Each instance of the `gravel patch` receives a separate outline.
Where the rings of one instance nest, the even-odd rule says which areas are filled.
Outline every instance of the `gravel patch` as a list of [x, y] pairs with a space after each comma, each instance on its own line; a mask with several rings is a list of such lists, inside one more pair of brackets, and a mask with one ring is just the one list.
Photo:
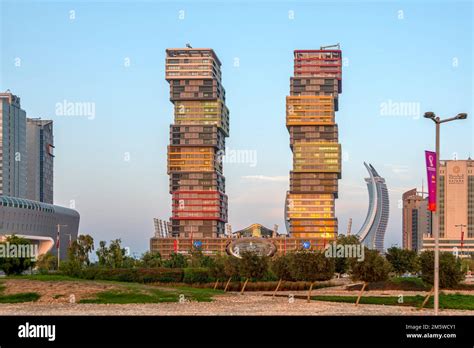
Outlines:
[[[42, 303], [6, 304], [0, 304], [0, 315], [67, 315], [71, 316], [78, 315], [143, 315], [162, 316], [175, 315], [192, 316], [196, 315], [225, 316], [258, 316], [267, 315], [274, 316], [283, 315], [287, 316], [296, 315], [310, 316], [323, 315], [343, 316], [362, 315], [433, 315], [433, 309], [418, 310], [412, 307], [373, 305], [362, 304], [357, 307], [353, 304], [313, 301], [307, 304], [306, 300], [295, 299], [293, 303], [289, 303], [288, 299], [283, 297], [272, 298], [261, 294], [252, 293], [241, 295], [234, 293], [215, 296], [215, 301], [211, 302], [168, 303], [152, 304], [68, 304], [60, 303], [46, 304]], [[474, 311], [450, 310], [441, 310], [442, 315], [474, 315]]]

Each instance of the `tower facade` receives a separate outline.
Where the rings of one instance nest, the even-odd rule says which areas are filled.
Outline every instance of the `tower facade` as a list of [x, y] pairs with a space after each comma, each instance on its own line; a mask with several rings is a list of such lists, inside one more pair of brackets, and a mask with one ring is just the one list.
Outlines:
[[4, 93], [0, 93], [0, 195], [6, 195], [14, 197], [25, 198], [27, 195], [27, 159], [26, 136], [26, 112], [21, 107], [20, 98], [7, 91]]
[[412, 250], [417, 252], [421, 251], [423, 243], [423, 237], [432, 234], [432, 226], [431, 211], [428, 210], [428, 199], [425, 197], [423, 192], [418, 192], [416, 188], [415, 188], [406, 192], [402, 196], [403, 207], [402, 216], [402, 220], [403, 236], [402, 240], [404, 249]]
[[387, 227], [389, 216], [389, 196], [385, 179], [380, 176], [372, 165], [365, 163], [364, 164], [369, 173], [369, 177], [364, 180], [366, 180], [369, 196], [369, 206], [366, 218], [360, 230], [357, 234], [362, 244], [366, 246], [370, 249], [375, 249], [383, 253], [384, 245], [384, 239]]
[[37, 118], [27, 118], [27, 151], [28, 155], [27, 198], [31, 200], [39, 201], [44, 203], [53, 204], [53, 187], [54, 157], [53, 124], [53, 120], [44, 120]]
[[225, 180], [223, 173], [222, 157], [225, 149], [225, 139], [229, 134], [229, 111], [225, 104], [225, 91], [221, 83], [221, 63], [213, 50], [206, 48], [191, 48], [166, 49], [166, 79], [170, 85], [170, 100], [174, 105], [174, 122], [170, 127], [170, 144], [168, 148], [168, 172], [170, 179], [169, 189], [172, 197], [171, 236], [187, 238], [214, 238], [224, 234], [227, 220], [227, 197], [225, 193]]
[[337, 238], [337, 220], [335, 216], [335, 200], [338, 195], [338, 181], [341, 177], [341, 147], [338, 141], [338, 129], [335, 119], [335, 113], [338, 109], [338, 96], [342, 91], [342, 55], [340, 49], [328, 49], [322, 48], [318, 50], [294, 50], [294, 77], [290, 77], [290, 95], [286, 99], [286, 123], [290, 136], [290, 147], [293, 153], [293, 169], [290, 173], [290, 189], [287, 194], [285, 211], [287, 229], [291, 236], [297, 238], [316, 238], [318, 246], [324, 247], [327, 243]]
[[[474, 160], [470, 158], [466, 160], [444, 160], [440, 161], [440, 174], [439, 183], [440, 187], [439, 204], [440, 223], [439, 228], [439, 246], [441, 251], [452, 252], [464, 257], [468, 257], [474, 255]], [[423, 250], [433, 250], [435, 245], [434, 236], [432, 234], [423, 236]]]

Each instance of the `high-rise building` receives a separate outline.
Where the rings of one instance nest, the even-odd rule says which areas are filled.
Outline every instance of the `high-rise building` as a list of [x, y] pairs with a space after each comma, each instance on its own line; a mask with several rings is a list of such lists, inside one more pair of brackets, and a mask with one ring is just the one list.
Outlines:
[[26, 198], [27, 192], [27, 165], [26, 132], [26, 112], [21, 107], [20, 98], [8, 91], [4, 93], [0, 93], [0, 195], [5, 195], [15, 197]]
[[27, 174], [27, 198], [36, 201], [53, 204], [53, 168], [54, 160], [53, 121], [49, 120], [35, 119], [28, 118], [26, 130], [27, 138], [28, 167]]
[[379, 175], [373, 166], [364, 162], [364, 164], [369, 173], [369, 177], [364, 180], [366, 180], [369, 196], [369, 206], [366, 218], [360, 230], [357, 234], [362, 244], [363, 244], [370, 249], [374, 249], [383, 252], [384, 248], [384, 239], [389, 217], [389, 197], [386, 183], [384, 178]]
[[222, 158], [225, 148], [225, 139], [229, 134], [229, 111], [225, 104], [225, 91], [221, 83], [221, 63], [212, 48], [188, 48], [166, 49], [166, 79], [170, 85], [170, 100], [174, 105], [174, 123], [170, 127], [170, 145], [168, 149], [168, 173], [170, 177], [170, 191], [172, 199], [171, 235], [175, 237], [192, 238], [213, 238], [224, 235], [227, 218], [227, 197], [225, 193], [225, 180], [223, 174]]
[[337, 237], [337, 219], [335, 215], [335, 200], [338, 195], [338, 181], [341, 177], [341, 147], [338, 141], [338, 127], [335, 121], [335, 113], [338, 109], [338, 94], [342, 92], [342, 55], [338, 45], [338, 49], [300, 50], [294, 50], [294, 76], [290, 80], [290, 95], [286, 99], [286, 123], [290, 136], [290, 147], [293, 153], [293, 169], [290, 173], [290, 189], [287, 194], [285, 210], [287, 229], [291, 236], [297, 238], [317, 238], [317, 245], [322, 247]]
[[[463, 255], [474, 254], [474, 160], [470, 159], [466, 160], [451, 160], [441, 161], [440, 166], [440, 184], [439, 210], [440, 216], [439, 237], [440, 251], [454, 252], [457, 251]], [[432, 235], [425, 235], [423, 242], [423, 249], [434, 249], [434, 239]], [[433, 229], [435, 225], [433, 221]]]
[[432, 226], [431, 211], [428, 210], [428, 199], [425, 197], [423, 192], [418, 192], [416, 188], [415, 188], [406, 192], [402, 196], [403, 205], [402, 218], [403, 240], [403, 248], [405, 249], [412, 250], [417, 252], [421, 251], [423, 244], [423, 235], [431, 234]]

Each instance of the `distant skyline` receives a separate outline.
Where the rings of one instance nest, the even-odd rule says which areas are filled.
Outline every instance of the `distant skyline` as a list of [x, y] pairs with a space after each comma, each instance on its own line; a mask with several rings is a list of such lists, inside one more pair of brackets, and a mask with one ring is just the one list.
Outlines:
[[352, 233], [357, 233], [364, 220], [369, 205], [363, 161], [371, 163], [386, 181], [390, 197], [390, 214], [384, 247], [401, 243], [402, 193], [425, 183], [424, 150], [434, 150], [434, 127], [431, 121], [423, 119], [423, 111], [433, 111], [444, 117], [467, 111], [469, 119], [442, 126], [441, 159], [474, 157], [473, 120], [473, 4], [469, 1], [411, 1], [369, 2], [347, 1], [321, 2], [244, 1], [224, 2], [158, 2], [18, 1], [2, 0], [0, 10], [0, 89], [19, 95], [27, 116], [54, 120], [55, 135], [55, 204], [68, 206], [72, 203], [81, 215], [80, 233], [92, 235], [96, 241], [120, 238], [133, 252], [144, 253], [154, 232], [153, 217], [167, 219], [171, 216], [166, 165], [169, 126], [173, 121], [173, 108], [169, 100], [169, 87], [165, 79], [165, 49], [186, 46], [213, 48], [222, 63], [222, 80], [230, 113], [230, 137], [226, 139], [229, 152], [234, 155], [247, 151], [247, 163], [232, 163], [231, 159], [225, 160], [226, 192], [229, 198], [229, 221], [235, 231], [257, 222], [284, 231], [284, 204], [292, 158], [285, 121], [285, 98], [289, 93], [289, 82], [293, 67], [293, 50], [316, 48], [340, 42], [343, 56], [342, 92], [336, 117], [343, 154], [342, 173], [336, 207], [340, 233], [346, 233], [348, 219], [353, 218]]

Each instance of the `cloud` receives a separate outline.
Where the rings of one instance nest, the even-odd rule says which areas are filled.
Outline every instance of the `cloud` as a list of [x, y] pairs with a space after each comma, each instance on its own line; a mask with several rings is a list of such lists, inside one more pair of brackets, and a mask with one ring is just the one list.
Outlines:
[[288, 182], [289, 179], [288, 176], [274, 176], [254, 175], [249, 175], [247, 176], [242, 176], [241, 178], [245, 180], [256, 181], [275, 182]]

